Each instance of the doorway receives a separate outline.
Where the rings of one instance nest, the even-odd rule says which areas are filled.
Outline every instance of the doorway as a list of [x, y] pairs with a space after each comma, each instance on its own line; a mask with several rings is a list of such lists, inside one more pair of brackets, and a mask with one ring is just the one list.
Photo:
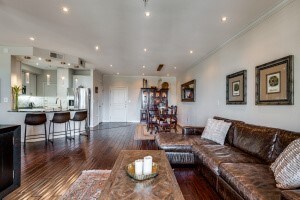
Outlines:
[[127, 98], [128, 88], [124, 87], [111, 87], [110, 90], [110, 122], [127, 122]]

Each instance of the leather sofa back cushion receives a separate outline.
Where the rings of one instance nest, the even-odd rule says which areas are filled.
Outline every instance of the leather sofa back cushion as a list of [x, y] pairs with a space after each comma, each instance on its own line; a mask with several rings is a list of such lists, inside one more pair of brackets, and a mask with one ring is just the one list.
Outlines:
[[228, 119], [216, 116], [213, 118], [217, 120], [222, 120], [226, 122], [231, 123], [231, 126], [228, 131], [227, 135], [225, 139], [225, 144], [233, 145], [231, 144], [233, 144], [234, 130], [236, 125], [239, 124], [243, 124], [246, 122], [241, 121]]
[[263, 160], [268, 163], [270, 163], [274, 161], [272, 157], [272, 155], [277, 136], [278, 129], [269, 128], [246, 124], [237, 124], [234, 131], [233, 146], [234, 146], [250, 154]]
[[283, 151], [290, 143], [299, 138], [300, 138], [300, 133], [298, 133], [290, 131], [283, 130], [279, 130], [279, 134], [278, 134], [276, 142], [274, 148], [273, 157], [274, 161]]

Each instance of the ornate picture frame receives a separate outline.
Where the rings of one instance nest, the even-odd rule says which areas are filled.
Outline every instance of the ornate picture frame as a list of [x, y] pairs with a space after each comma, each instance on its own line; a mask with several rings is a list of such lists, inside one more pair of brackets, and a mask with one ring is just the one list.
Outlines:
[[256, 67], [256, 105], [294, 105], [294, 57], [295, 56], [291, 55], [265, 64]]
[[193, 81], [190, 81], [181, 85], [181, 101], [184, 102], [195, 102], [196, 90], [196, 80], [191, 80]]
[[229, 105], [247, 104], [247, 72], [246, 70], [242, 70], [233, 74], [227, 75], [226, 80], [226, 104]]

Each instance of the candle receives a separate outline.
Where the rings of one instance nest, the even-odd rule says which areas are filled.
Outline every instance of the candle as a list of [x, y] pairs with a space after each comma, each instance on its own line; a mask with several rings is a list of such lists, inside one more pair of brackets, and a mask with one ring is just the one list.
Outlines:
[[135, 160], [135, 174], [138, 175], [142, 175], [143, 173], [143, 160], [141, 159], [137, 160]]
[[144, 160], [143, 171], [144, 175], [148, 175], [152, 173], [152, 156], [146, 156], [145, 158], [144, 156]]

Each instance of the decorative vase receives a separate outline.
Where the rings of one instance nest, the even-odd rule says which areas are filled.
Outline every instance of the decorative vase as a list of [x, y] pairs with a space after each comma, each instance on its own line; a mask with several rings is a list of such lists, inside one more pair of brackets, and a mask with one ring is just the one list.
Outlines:
[[14, 110], [18, 110], [18, 94], [14, 94], [14, 104], [13, 108]]
[[14, 85], [16, 86], [12, 87], [12, 91], [13, 105], [13, 110], [18, 110], [18, 96], [22, 89], [21, 86]]

